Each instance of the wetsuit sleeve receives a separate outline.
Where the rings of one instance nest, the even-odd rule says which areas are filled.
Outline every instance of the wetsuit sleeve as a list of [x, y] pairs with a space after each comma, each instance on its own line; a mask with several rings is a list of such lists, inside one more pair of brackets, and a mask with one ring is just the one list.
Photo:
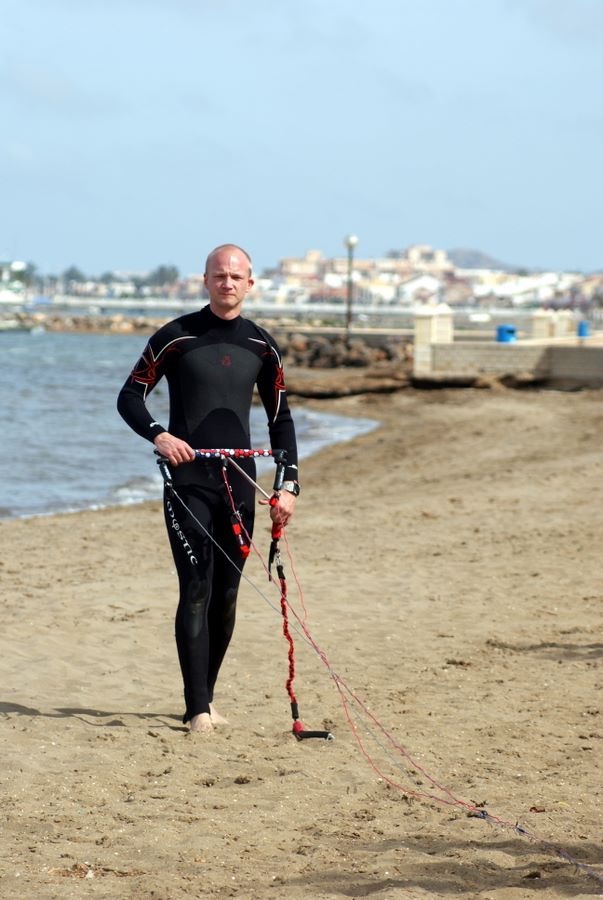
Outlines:
[[160, 331], [151, 338], [142, 354], [122, 388], [117, 398], [117, 409], [124, 420], [136, 433], [152, 442], [159, 434], [167, 430], [164, 426], [154, 420], [146, 405], [146, 398], [154, 388], [165, 372], [167, 352], [163, 349], [166, 343], [165, 335]]
[[258, 391], [262, 402], [268, 416], [268, 427], [272, 449], [283, 449], [287, 451], [287, 466], [285, 472], [285, 480], [292, 480], [299, 481], [298, 472], [298, 454], [294, 422], [289, 408], [280, 351], [274, 339], [267, 334], [271, 351], [264, 358], [262, 368], [257, 380]]

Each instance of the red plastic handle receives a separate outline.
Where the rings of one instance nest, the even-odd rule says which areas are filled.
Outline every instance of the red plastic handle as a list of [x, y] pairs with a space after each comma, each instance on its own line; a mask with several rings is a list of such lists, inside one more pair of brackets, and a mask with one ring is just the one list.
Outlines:
[[[272, 522], [272, 530], [271, 535], [273, 540], [277, 540], [280, 539], [282, 532], [282, 526], [280, 522]], [[269, 501], [269, 505], [274, 508], [278, 502], [278, 497], [274, 494]]]

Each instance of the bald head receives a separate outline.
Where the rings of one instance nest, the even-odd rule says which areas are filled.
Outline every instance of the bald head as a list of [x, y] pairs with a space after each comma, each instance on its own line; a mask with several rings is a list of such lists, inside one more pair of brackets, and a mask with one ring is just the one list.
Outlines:
[[219, 255], [221, 256], [225, 253], [242, 254], [248, 263], [248, 276], [251, 277], [252, 273], [252, 261], [250, 255], [244, 249], [237, 245], [229, 243], [216, 246], [207, 256], [205, 267], [205, 275], [207, 276], [211, 264], [215, 257]]
[[220, 318], [227, 319], [232, 319], [239, 315], [243, 301], [253, 285], [253, 280], [251, 276], [251, 260], [249, 254], [241, 248], [233, 244], [223, 244], [211, 251], [207, 258], [204, 282], [208, 292], [211, 311]]

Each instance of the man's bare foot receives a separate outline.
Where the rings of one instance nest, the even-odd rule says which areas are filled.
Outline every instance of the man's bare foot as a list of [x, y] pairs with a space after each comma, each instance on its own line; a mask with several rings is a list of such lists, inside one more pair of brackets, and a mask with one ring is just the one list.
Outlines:
[[219, 714], [216, 710], [213, 704], [210, 704], [210, 720], [213, 725], [225, 725], [229, 724], [228, 720]]
[[190, 732], [209, 733], [213, 731], [213, 725], [209, 713], [202, 713], [192, 717], [190, 721]]

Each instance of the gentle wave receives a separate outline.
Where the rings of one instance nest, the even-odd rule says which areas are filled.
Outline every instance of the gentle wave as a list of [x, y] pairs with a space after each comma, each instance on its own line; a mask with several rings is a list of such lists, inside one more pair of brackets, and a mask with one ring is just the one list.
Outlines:
[[[117, 393], [145, 345], [141, 336], [38, 333], [1, 334], [0, 400], [4, 415], [2, 449], [0, 453], [0, 519], [41, 515], [138, 503], [161, 496], [162, 484], [151, 445], [133, 433], [118, 416], [115, 405]], [[349, 439], [377, 426], [372, 419], [353, 419], [302, 409], [294, 409], [300, 460], [326, 446]], [[253, 446], [264, 446], [268, 440], [264, 409], [254, 406], [251, 418]], [[167, 392], [161, 383], [150, 397], [149, 406], [159, 421], [167, 419]], [[259, 478], [270, 477], [271, 459], [257, 460]]]

